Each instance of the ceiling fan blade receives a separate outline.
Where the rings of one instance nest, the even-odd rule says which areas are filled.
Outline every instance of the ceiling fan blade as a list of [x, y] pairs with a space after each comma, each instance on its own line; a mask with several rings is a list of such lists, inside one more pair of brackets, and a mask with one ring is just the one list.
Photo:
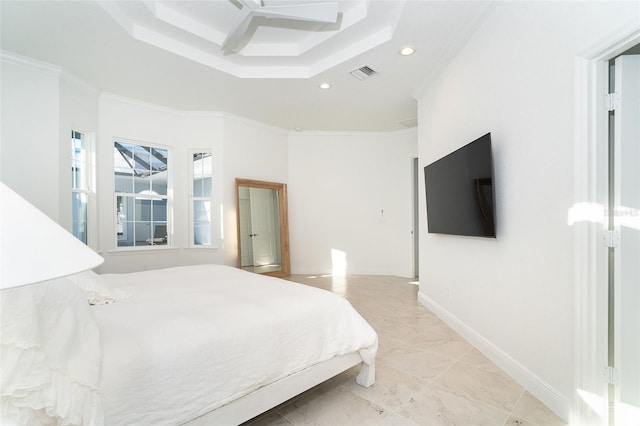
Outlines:
[[321, 3], [311, 3], [291, 5], [283, 5], [265, 6], [254, 10], [255, 15], [271, 18], [278, 18], [293, 19], [307, 21], [329, 23], [336, 23], [338, 16], [338, 2], [323, 2]]
[[254, 10], [260, 7], [261, 6], [261, 2], [252, 0], [239, 0], [243, 7], [243, 9], [246, 8], [252, 10]]
[[227, 51], [236, 51], [238, 48], [250, 24], [254, 13], [250, 8], [242, 8], [239, 16], [236, 20], [233, 27], [227, 35], [221, 46], [221, 49]]

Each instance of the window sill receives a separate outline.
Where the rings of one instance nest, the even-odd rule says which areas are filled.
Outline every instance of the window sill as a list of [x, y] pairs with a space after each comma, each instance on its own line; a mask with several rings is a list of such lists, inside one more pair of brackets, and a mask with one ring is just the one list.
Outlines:
[[186, 247], [185, 250], [203, 251], [218, 251], [219, 247], [215, 246], [188, 246], [190, 247]]
[[155, 251], [177, 251], [180, 249], [178, 247], [165, 245], [151, 245], [147, 246], [131, 246], [115, 248], [104, 251], [112, 255], [122, 255], [139, 254], [143, 254]]
[[157, 251], [170, 252], [177, 252], [181, 250], [198, 252], [199, 251], [205, 251], [217, 252], [220, 248], [217, 246], [201, 246], [179, 247], [163, 245], [148, 246], [143, 246], [123, 247], [106, 250], [102, 252], [111, 255], [142, 255]]

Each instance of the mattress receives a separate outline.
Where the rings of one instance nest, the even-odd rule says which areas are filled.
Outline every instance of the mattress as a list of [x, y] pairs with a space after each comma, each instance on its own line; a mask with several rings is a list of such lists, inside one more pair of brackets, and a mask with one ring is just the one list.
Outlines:
[[130, 293], [130, 298], [111, 304], [97, 305], [92, 308], [100, 329], [103, 349], [103, 360], [101, 382], [102, 400], [106, 425], [165, 425], [182, 423], [217, 408], [268, 384], [318, 363], [346, 353], [359, 352], [365, 363], [373, 363], [377, 349], [377, 334], [345, 299], [330, 292], [221, 265], [200, 265], [124, 274], [102, 274], [105, 283]]

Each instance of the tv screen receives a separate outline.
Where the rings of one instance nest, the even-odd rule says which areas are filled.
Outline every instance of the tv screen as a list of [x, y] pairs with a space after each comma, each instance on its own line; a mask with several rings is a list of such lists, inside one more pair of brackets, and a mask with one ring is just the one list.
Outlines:
[[425, 187], [426, 195], [428, 232], [432, 233], [496, 238], [495, 224], [494, 191], [494, 183], [491, 141], [491, 133], [487, 134], [425, 167]]

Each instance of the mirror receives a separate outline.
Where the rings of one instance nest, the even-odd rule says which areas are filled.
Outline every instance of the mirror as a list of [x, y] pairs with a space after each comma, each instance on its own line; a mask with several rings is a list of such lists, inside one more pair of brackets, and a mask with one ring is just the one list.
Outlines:
[[238, 249], [238, 268], [257, 273], [276, 276], [290, 276], [290, 264], [286, 184], [236, 178], [236, 205]]

